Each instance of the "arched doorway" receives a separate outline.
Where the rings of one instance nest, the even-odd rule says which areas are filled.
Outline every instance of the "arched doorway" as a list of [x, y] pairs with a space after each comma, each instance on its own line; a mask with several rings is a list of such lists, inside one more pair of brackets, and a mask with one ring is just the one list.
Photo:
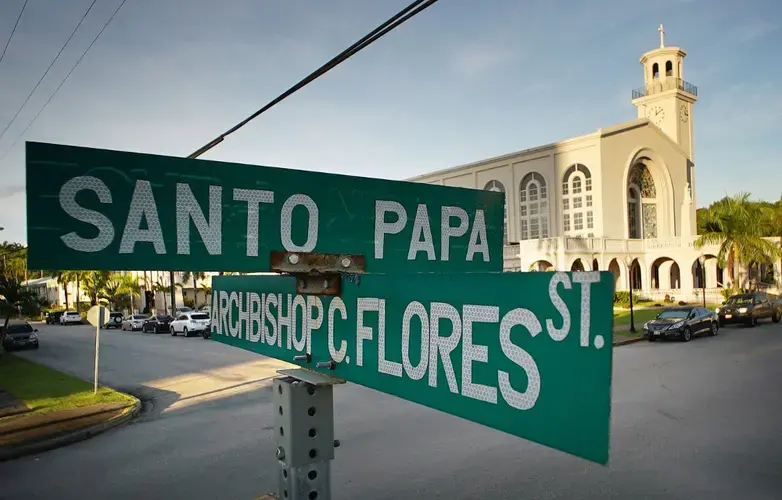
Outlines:
[[701, 257], [695, 259], [691, 267], [693, 283], [693, 288], [720, 288], [724, 286], [724, 269], [719, 265], [717, 257], [711, 254], [703, 255], [703, 264], [701, 264]]
[[540, 260], [535, 262], [530, 266], [529, 271], [532, 272], [551, 272], [555, 271], [554, 266], [548, 261], [544, 260]]
[[613, 275], [613, 280], [614, 288], [615, 292], [621, 275], [621, 268], [616, 258], [613, 258], [609, 264], [608, 269]]
[[593, 259], [592, 264], [592, 270], [595, 271], [599, 270], [599, 266], [598, 261], [597, 259]]
[[571, 271], [574, 272], [581, 272], [585, 271], [585, 267], [581, 259], [579, 258], [572, 263], [571, 267]]
[[643, 285], [642, 272], [640, 264], [637, 259], [634, 259], [631, 264], [629, 270], [629, 285], [632, 290], [643, 290]]
[[676, 261], [669, 257], [660, 257], [653, 262], [651, 268], [651, 288], [656, 289], [679, 289], [681, 286], [681, 280], [680, 269]]

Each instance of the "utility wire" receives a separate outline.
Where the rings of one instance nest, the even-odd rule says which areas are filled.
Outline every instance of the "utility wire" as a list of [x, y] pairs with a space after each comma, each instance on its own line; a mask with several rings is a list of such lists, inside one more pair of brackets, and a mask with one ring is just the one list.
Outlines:
[[1, 162], [11, 151], [18, 142], [35, 122], [71, 75], [76, 68], [96, 42], [126, 2], [128, 0], [123, 0], [108, 20], [100, 31], [85, 50], [55, 90], [54, 92], [44, 104], [43, 106], [18, 137], [14, 141], [4, 155], [0, 159]]
[[29, 0], [25, 0], [25, 1], [15, 23], [11, 33], [0, 56], [0, 61], [1, 63], [5, 55], [7, 49], [14, 35], [20, 20], [25, 10], [27, 4]]
[[254, 119], [269, 109], [338, 65], [414, 16], [437, 2], [439, 0], [416, 0], [401, 11], [371, 32], [336, 56], [292, 87], [260, 109], [219, 136], [191, 154], [187, 158], [197, 158], [225, 140], [227, 136], [235, 132]]
[[0, 141], [2, 138], [18, 116], [47, 75], [77, 31], [97, 1], [98, 0], [93, 0], [91, 4], [81, 19], [51, 63], [15, 114], [11, 120], [0, 133]]

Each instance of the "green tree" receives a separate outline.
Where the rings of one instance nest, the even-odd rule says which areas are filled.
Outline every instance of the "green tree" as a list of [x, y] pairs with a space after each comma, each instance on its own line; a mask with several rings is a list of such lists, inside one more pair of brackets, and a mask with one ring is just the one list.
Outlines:
[[699, 249], [706, 245], [719, 245], [719, 251], [717, 256], [720, 266], [727, 267], [731, 281], [735, 283], [735, 263], [747, 266], [753, 263], [770, 264], [782, 257], [782, 250], [779, 245], [764, 238], [774, 231], [769, 214], [759, 203], [750, 201], [748, 193], [742, 193], [735, 196], [727, 197], [714, 203], [702, 214], [700, 235], [695, 242], [695, 247]]
[[141, 286], [136, 278], [132, 275], [129, 274], [122, 276], [122, 290], [130, 297], [131, 314], [133, 313], [134, 305], [134, 298], [138, 295], [140, 299]]
[[88, 296], [90, 300], [90, 304], [93, 306], [97, 304], [98, 299], [105, 290], [107, 285], [112, 278], [112, 273], [109, 271], [82, 271], [77, 276], [81, 281], [81, 286], [83, 290]]
[[198, 280], [203, 280], [207, 277], [205, 272], [195, 272], [187, 271], [182, 273], [182, 279], [183, 283], [192, 280], [192, 287], [194, 298], [193, 297], [194, 304], [194, 308], [198, 307], [197, 301], [198, 285]]
[[162, 293], [164, 305], [164, 311], [163, 309], [164, 314], [168, 312], [167, 303], [167, 299], [166, 294], [170, 292], [170, 287], [166, 285], [160, 281], [157, 281], [153, 286], [153, 291]]

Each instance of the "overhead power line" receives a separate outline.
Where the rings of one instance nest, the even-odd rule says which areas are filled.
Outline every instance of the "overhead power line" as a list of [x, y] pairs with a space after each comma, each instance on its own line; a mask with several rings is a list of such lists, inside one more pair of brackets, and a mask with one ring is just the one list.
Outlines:
[[188, 156], [188, 158], [197, 158], [225, 140], [227, 136], [235, 132], [254, 119], [283, 100], [335, 67], [374, 42], [406, 21], [437, 2], [439, 0], [416, 0], [401, 11], [361, 39], [323, 65], [298, 83], [254, 113]]
[[0, 141], [2, 138], [18, 116], [47, 75], [77, 31], [82, 24], [97, 1], [98, 0], [93, 0], [91, 4], [55, 57], [44, 73], [17, 111], [13, 117], [0, 134]]
[[14, 141], [4, 155], [0, 159], [1, 162], [13, 149], [18, 142], [31, 127], [46, 108], [83, 59], [115, 17], [127, 0], [123, 0], [98, 33], [73, 66], [43, 106], [28, 124], [19, 136]]
[[20, 20], [25, 10], [27, 4], [29, 0], [25, 0], [21, 10], [17, 18], [11, 33], [9, 37], [0, 56], [0, 61], [1, 63], [5, 55], [7, 49], [14, 35]]

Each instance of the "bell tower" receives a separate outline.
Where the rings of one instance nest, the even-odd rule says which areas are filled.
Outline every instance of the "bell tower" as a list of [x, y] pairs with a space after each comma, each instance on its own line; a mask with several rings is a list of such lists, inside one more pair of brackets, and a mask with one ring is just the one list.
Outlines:
[[644, 70], [644, 86], [632, 91], [632, 102], [638, 110], [638, 118], [647, 118], [677, 143], [688, 155], [690, 160], [694, 162], [693, 143], [693, 106], [698, 98], [698, 88], [683, 79], [683, 61], [687, 54], [684, 50], [678, 47], [665, 45], [665, 31], [661, 24], [658, 29], [660, 37], [660, 47], [645, 53], [640, 60]]

